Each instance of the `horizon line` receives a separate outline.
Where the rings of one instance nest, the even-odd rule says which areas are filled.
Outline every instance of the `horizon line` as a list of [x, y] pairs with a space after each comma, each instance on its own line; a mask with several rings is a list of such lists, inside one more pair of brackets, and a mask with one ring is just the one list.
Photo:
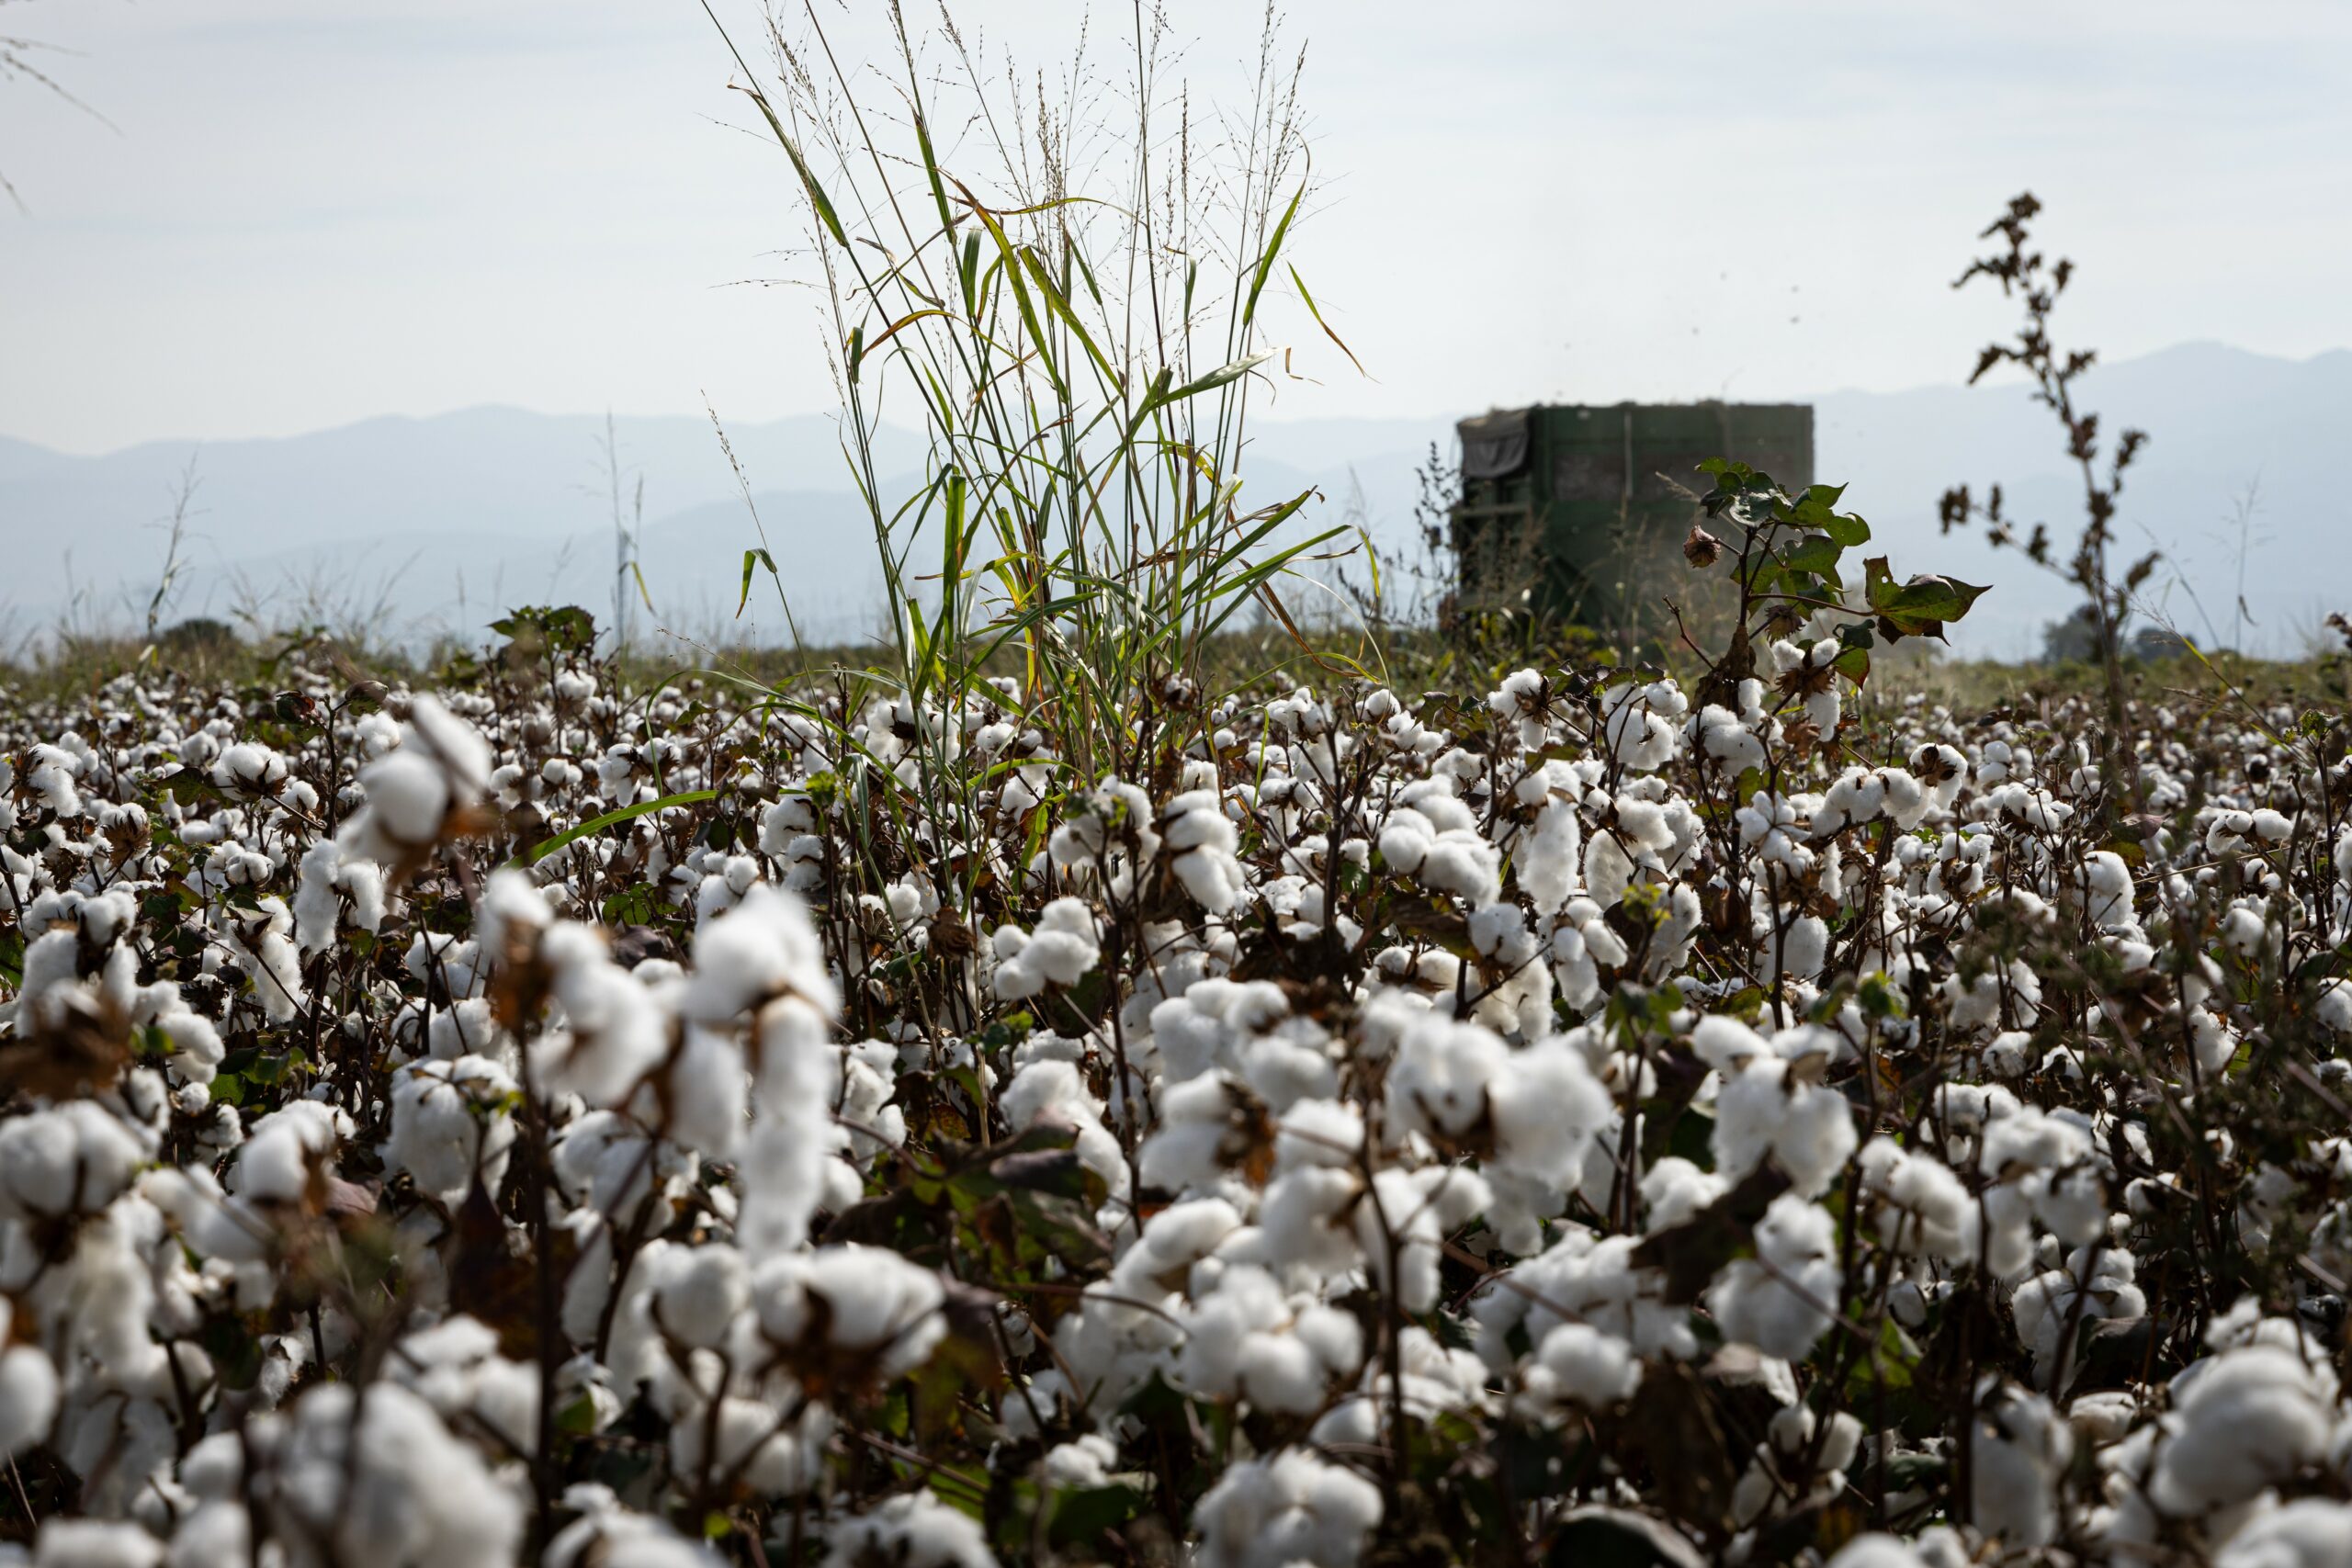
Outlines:
[[[612, 411], [550, 411], [495, 401], [469, 403], [423, 413], [389, 412], [298, 431], [206, 437], [153, 436], [95, 451], [75, 451], [0, 431], [0, 442], [69, 461], [94, 461], [113, 458], [157, 446], [200, 449], [208, 446], [282, 444], [345, 433], [385, 423], [422, 424], [486, 414], [511, 414], [541, 421], [707, 421], [708, 412], [619, 412]], [[2198, 337], [2122, 358], [2100, 359], [2094, 369], [2132, 365], [2195, 350], [2221, 350], [2237, 356], [2287, 366], [2306, 366], [2352, 352], [2352, 346], [2339, 345], [2300, 356], [2248, 349], [2217, 339]], [[1465, 415], [1431, 412], [1420, 414], [1319, 414], [1293, 418], [1261, 413], [1258, 422], [1277, 425], [1453, 423]], [[1946, 380], [1882, 389], [1849, 384], [1776, 400], [1800, 402], [1847, 397], [1901, 397], [1922, 392], [1968, 389], [1970, 383]], [[741, 422], [738, 428], [837, 418], [840, 409], [806, 410]], [[1727, 399], [1659, 400], [1663, 401], [1734, 401]], [[1495, 404], [1500, 408], [1530, 404]]]

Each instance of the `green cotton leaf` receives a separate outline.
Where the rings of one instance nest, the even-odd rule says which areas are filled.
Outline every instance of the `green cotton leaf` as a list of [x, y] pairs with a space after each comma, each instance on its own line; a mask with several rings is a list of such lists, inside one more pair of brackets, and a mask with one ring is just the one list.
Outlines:
[[1820, 525], [1841, 547], [1855, 547], [1868, 542], [1871, 536], [1870, 526], [1861, 517], [1852, 514], [1833, 514], [1822, 521]]
[[1943, 624], [1962, 618], [1986, 588], [1932, 574], [1917, 574], [1905, 583], [1895, 584], [1885, 557], [1872, 557], [1866, 563], [1866, 594], [1869, 606], [1879, 616], [1879, 630], [1892, 639], [1906, 636], [1942, 637]]
[[1012, 1189], [1006, 1195], [1021, 1233], [1071, 1269], [1085, 1272], [1107, 1265], [1112, 1243], [1095, 1224], [1091, 1207], [1080, 1201], [1026, 1189]]
[[1848, 647], [1834, 660], [1832, 667], [1858, 688], [1867, 682], [1871, 666], [1869, 651], [1865, 648]]
[[1922, 1351], [1890, 1314], [1883, 1318], [1881, 1329], [1868, 1356], [1856, 1359], [1849, 1373], [1847, 1384], [1849, 1398], [1860, 1400], [1880, 1385], [1891, 1392], [1910, 1388]]
[[1859, 515], [1838, 513], [1835, 509], [1845, 490], [1844, 486], [1814, 485], [1789, 504], [1784, 513], [1785, 520], [1829, 534], [1842, 548], [1865, 543], [1871, 535], [1868, 525]]
[[1580, 1568], [1702, 1568], [1709, 1559], [1674, 1527], [1629, 1508], [1592, 1505], [1571, 1508], [1561, 1515], [1545, 1558], [1547, 1563], [1576, 1563]]
[[1782, 549], [1779, 555], [1786, 569], [1827, 576], [1833, 574], [1844, 547], [1826, 534], [1806, 535]]
[[1100, 1540], [1105, 1531], [1136, 1518], [1143, 1509], [1146, 1495], [1134, 1486], [1116, 1484], [1076, 1489], [1058, 1494], [1054, 1500], [1048, 1529], [1049, 1540], [1058, 1547], [1083, 1548]]
[[203, 773], [184, 766], [161, 776], [159, 781], [171, 796], [184, 806], [208, 802], [224, 802], [227, 796]]

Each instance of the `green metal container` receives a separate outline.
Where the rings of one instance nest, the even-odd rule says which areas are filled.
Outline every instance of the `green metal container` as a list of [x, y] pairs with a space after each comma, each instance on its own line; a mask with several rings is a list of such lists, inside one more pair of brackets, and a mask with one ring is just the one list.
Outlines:
[[1813, 410], [1809, 405], [1705, 402], [1670, 405], [1545, 406], [1494, 412], [1461, 422], [1462, 493], [1452, 518], [1464, 607], [1530, 612], [1611, 631], [1641, 628], [1663, 615], [1661, 599], [1687, 576], [1679, 551], [1712, 479], [1697, 465], [1717, 456], [1748, 464], [1794, 492], [1813, 483]]

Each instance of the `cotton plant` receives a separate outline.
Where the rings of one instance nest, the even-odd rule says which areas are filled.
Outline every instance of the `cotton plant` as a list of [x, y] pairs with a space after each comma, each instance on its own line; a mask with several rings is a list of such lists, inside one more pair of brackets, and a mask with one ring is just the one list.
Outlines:
[[2214, 1562], [2334, 1561], [2347, 1470], [2335, 1301], [2349, 1258], [2352, 839], [2340, 776], [2292, 714], [2137, 709], [2130, 803], [2073, 698], [1979, 715], [1860, 683], [1868, 652], [1958, 592], [1866, 572], [1844, 590], [1873, 613], [1774, 625], [1776, 597], [1852, 528], [1820, 496], [1768, 498], [1739, 479], [1713, 518], [1750, 615], [1747, 656], [1694, 676], [1577, 663], [1505, 671], [1462, 698], [1332, 678], [1218, 694], [1171, 672], [1095, 747], [1020, 675], [927, 689], [638, 690], [585, 648], [486, 667], [477, 688], [355, 687], [300, 655], [263, 704], [141, 672], [74, 709], [1, 703], [0, 1440], [42, 1520], [32, 1561], [977, 1563], [1071, 1559], [1349, 1565], [1434, 1547], [1465, 1560], [1571, 1553], [1588, 1530], [1712, 1560], [1771, 1561], [1829, 1510], [1860, 1528], [1839, 1568], [2072, 1557], [2138, 1566], [2188, 1540]]

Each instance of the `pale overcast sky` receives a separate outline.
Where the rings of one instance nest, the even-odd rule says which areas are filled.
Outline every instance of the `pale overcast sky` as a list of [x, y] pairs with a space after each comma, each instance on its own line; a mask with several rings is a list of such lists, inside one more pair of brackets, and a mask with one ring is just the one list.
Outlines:
[[[1284, 24], [1308, 51], [1306, 96], [1325, 194], [1296, 253], [1319, 298], [1376, 378], [1285, 388], [1277, 415], [1425, 415], [1532, 400], [1776, 396], [1956, 380], [2006, 314], [1996, 299], [1949, 290], [1980, 226], [2022, 186], [2046, 199], [2046, 238], [2083, 265], [2072, 329], [2116, 357], [2200, 337], [2298, 357], [2352, 342], [2345, 256], [2352, 219], [2352, 6], [2335, 2], [1653, 0], [1294, 0]], [[744, 136], [729, 61], [696, 0], [21, 0], [0, 8], [4, 29], [70, 48], [41, 62], [119, 133], [21, 82], [0, 84], [0, 165], [27, 209], [0, 215], [0, 434], [86, 452], [147, 440], [290, 434], [377, 415], [504, 402], [548, 412], [695, 412], [707, 393], [739, 422], [831, 406], [808, 294], [727, 285], [770, 273], [800, 231], [776, 150]], [[1252, 0], [1164, 0], [1203, 96], [1239, 93], [1257, 32]], [[1035, 65], [1055, 68], [1087, 8], [1073, 0], [960, 0], [959, 19]], [[867, 36], [880, 0], [817, 0], [842, 38]], [[1126, 6], [1094, 6], [1097, 44], [1125, 26]]]

